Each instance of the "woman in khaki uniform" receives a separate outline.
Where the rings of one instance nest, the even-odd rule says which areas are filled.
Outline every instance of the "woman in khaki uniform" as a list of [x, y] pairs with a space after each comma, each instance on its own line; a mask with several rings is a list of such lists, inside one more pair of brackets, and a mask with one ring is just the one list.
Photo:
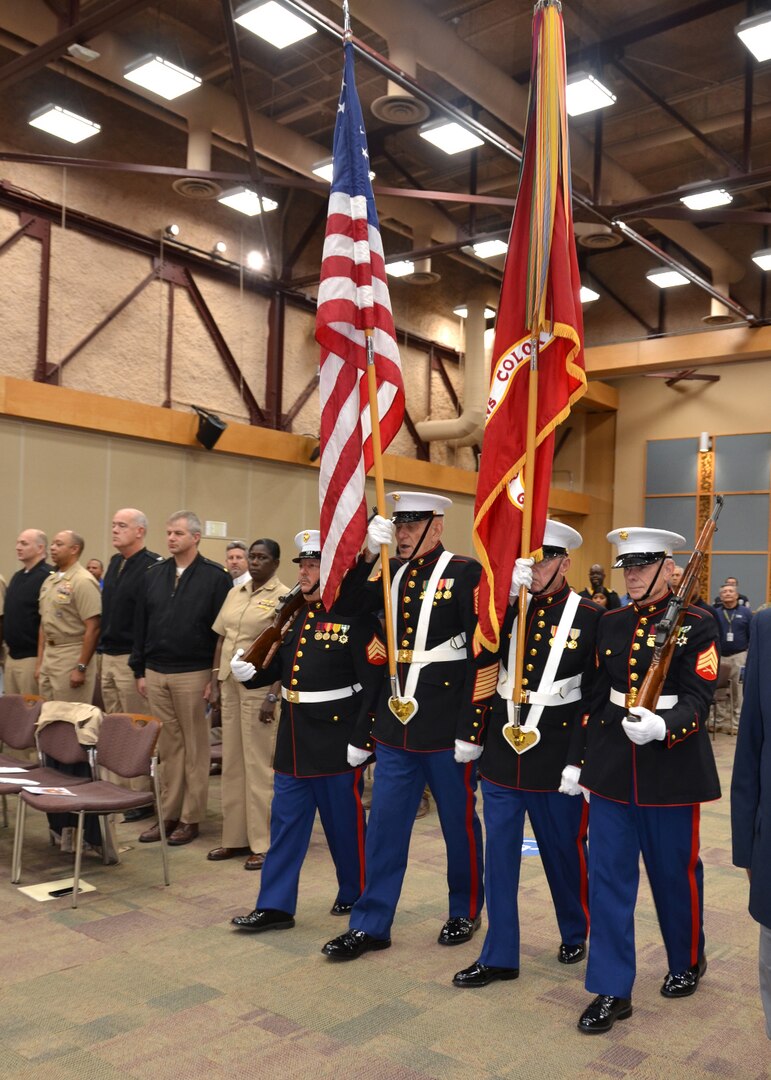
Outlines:
[[253, 542], [247, 554], [251, 581], [230, 591], [212, 628], [219, 636], [214, 663], [218, 681], [212, 683], [212, 704], [221, 699], [223, 757], [222, 770], [222, 802], [223, 822], [222, 845], [210, 851], [207, 857], [213, 861], [227, 860], [243, 853], [250, 853], [244, 865], [247, 870], [260, 870], [269, 844], [270, 807], [273, 791], [273, 762], [276, 734], [276, 686], [250, 690], [231, 676], [230, 661], [237, 649], [247, 649], [265, 628], [272, 623], [279, 599], [290, 591], [278, 578], [280, 547], [273, 539], [261, 539]]

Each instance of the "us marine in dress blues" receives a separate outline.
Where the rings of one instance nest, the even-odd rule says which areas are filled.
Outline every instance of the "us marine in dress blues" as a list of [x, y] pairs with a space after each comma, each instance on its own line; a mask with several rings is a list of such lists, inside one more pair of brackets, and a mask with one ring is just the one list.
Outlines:
[[[274, 763], [275, 779], [271, 816], [270, 846], [263, 865], [261, 886], [254, 912], [231, 920], [236, 927], [254, 932], [293, 927], [300, 873], [318, 809], [337, 874], [339, 890], [331, 915], [347, 915], [364, 886], [365, 817], [361, 801], [364, 762], [371, 756], [370, 723], [374, 701], [381, 682], [386, 653], [377, 619], [370, 615], [347, 616], [336, 608], [327, 614], [319, 600], [320, 532], [310, 529], [294, 537], [299, 550], [299, 582], [308, 605], [300, 611], [268, 666], [260, 671], [240, 659], [239, 649], [230, 664], [235, 677], [252, 688], [281, 679], [282, 702]], [[354, 762], [349, 760], [349, 743], [363, 748], [363, 760]]]
[[714, 619], [700, 608], [688, 606], [655, 714], [631, 703], [651, 663], [656, 627], [664, 615], [671, 595], [667, 582], [673, 569], [672, 550], [686, 546], [682, 535], [650, 528], [627, 528], [607, 535], [619, 547], [615, 568], [622, 568], [631, 604], [601, 617], [597, 637], [598, 668], [592, 693], [585, 762], [580, 775], [581, 785], [590, 790], [589, 900], [592, 924], [585, 988], [597, 996], [579, 1019], [578, 1028], [586, 1034], [603, 1032], [632, 1014], [631, 994], [635, 976], [634, 914], [639, 878], [639, 858], [642, 854], [652, 891], [669, 966], [660, 994], [675, 999], [694, 993], [705, 970], [703, 915], [703, 868], [699, 855], [700, 803], [720, 798], [720, 787], [706, 723], [719, 663]]
[[524, 730], [536, 732], [537, 741], [518, 754], [506, 737], [511, 728], [519, 610], [518, 597], [509, 608], [503, 625], [500, 672], [479, 767], [486, 832], [485, 871], [488, 930], [479, 961], [457, 973], [452, 982], [459, 987], [482, 987], [493, 981], [518, 978], [520, 960], [520, 937], [517, 899], [525, 812], [531, 821], [552, 897], [561, 937], [557, 960], [568, 965], [583, 960], [589, 923], [587, 889], [586, 844], [587, 806], [576, 780], [582, 763], [587, 699], [595, 666], [595, 637], [601, 609], [569, 588], [565, 576], [570, 566], [569, 551], [582, 545], [580, 533], [563, 524], [547, 519], [542, 547], [544, 559], [533, 566], [533, 559], [517, 559], [512, 584], [513, 595], [524, 583], [529, 589], [523, 683], [528, 697], [519, 717]]
[[[405, 874], [412, 827], [426, 784], [434, 795], [447, 850], [449, 914], [439, 936], [439, 944], [454, 945], [469, 940], [479, 925], [483, 898], [483, 864], [481, 826], [475, 810], [476, 768], [474, 761], [480, 754], [488, 699], [494, 691], [498, 665], [482, 650], [473, 655], [473, 635], [477, 620], [477, 587], [481, 570], [477, 561], [446, 552], [441, 543], [444, 512], [451, 500], [441, 496], [415, 492], [396, 492], [387, 496], [395, 508], [394, 519], [398, 556], [391, 564], [399, 681], [403, 700], [409, 702], [409, 714], [402, 723], [389, 707], [389, 685], [383, 678], [373, 728], [377, 757], [366, 853], [367, 874], [365, 891], [352, 910], [349, 932], [327, 943], [322, 951], [333, 960], [353, 960], [366, 951], [390, 947], [390, 931]], [[392, 523], [376, 516], [368, 527], [367, 551], [345, 580], [341, 594], [348, 609], [375, 610], [382, 608], [382, 586], [366, 580], [383, 543], [392, 542]]]

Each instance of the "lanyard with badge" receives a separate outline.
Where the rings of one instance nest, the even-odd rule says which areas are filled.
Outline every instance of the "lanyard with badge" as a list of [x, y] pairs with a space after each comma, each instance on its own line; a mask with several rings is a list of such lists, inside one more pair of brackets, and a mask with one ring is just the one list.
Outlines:
[[727, 611], [724, 607], [723, 612], [724, 616], [728, 624], [729, 629], [726, 633], [726, 642], [731, 644], [734, 640], [734, 634], [732, 628], [732, 623], [735, 617], [735, 612], [731, 612], [730, 618]]

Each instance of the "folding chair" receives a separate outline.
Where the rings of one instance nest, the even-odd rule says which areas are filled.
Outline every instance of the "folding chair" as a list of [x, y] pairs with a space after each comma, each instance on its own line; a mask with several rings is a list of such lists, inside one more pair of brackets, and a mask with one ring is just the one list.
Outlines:
[[[0, 747], [9, 747], [16, 750], [36, 750], [35, 735], [35, 725], [41, 710], [43, 698], [33, 695], [5, 695], [0, 698]], [[24, 771], [36, 768], [40, 763], [36, 760], [25, 760], [8, 754], [0, 753], [0, 766]], [[7, 796], [10, 792], [4, 789], [10, 785], [3, 784], [2, 800], [3, 827], [8, 828]]]
[[72, 900], [72, 908], [77, 907], [83, 843], [84, 822], [86, 814], [107, 815], [147, 806], [155, 800], [159, 814], [164, 882], [170, 884], [165, 830], [158, 777], [156, 747], [161, 725], [157, 718], [141, 715], [107, 714], [102, 719], [97, 746], [91, 751], [94, 776], [100, 766], [125, 779], [148, 775], [152, 778], [154, 791], [150, 792], [134, 791], [105, 780], [80, 782], [73, 797], [37, 795], [22, 790], [19, 797], [13, 863], [13, 882], [20, 881], [23, 837], [27, 805], [46, 813], [66, 812], [76, 814], [78, 818]]

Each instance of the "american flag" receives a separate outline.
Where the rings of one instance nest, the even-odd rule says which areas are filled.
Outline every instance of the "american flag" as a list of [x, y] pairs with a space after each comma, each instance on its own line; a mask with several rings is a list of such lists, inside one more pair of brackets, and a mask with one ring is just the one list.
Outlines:
[[320, 508], [322, 601], [331, 608], [342, 578], [354, 561], [366, 535], [365, 475], [373, 465], [372, 432], [367, 389], [366, 330], [373, 331], [378, 407], [382, 447], [385, 451], [403, 423], [404, 395], [400, 361], [388, 292], [382, 244], [369, 173], [369, 158], [361, 108], [355, 86], [353, 45], [344, 43], [344, 70], [333, 145], [333, 172], [317, 308], [316, 339], [321, 347], [320, 376]]

